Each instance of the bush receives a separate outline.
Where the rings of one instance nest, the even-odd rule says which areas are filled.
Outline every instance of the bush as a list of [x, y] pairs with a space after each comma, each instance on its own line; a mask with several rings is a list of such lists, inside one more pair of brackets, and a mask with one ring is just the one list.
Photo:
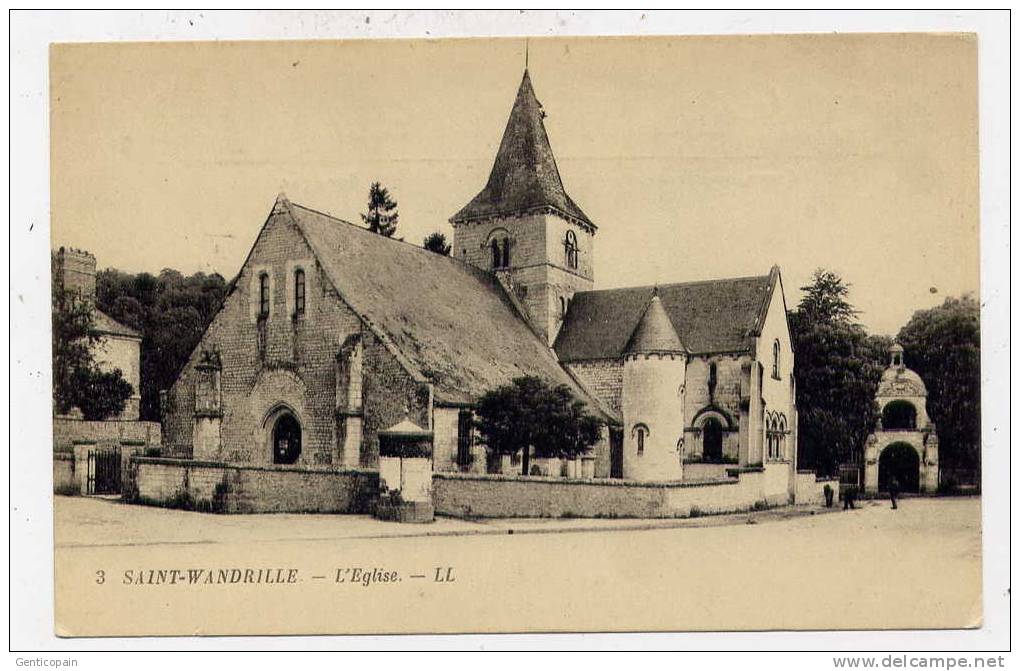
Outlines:
[[688, 516], [690, 518], [696, 518], [704, 516], [706, 514], [697, 506], [691, 506]]
[[72, 482], [57, 486], [54, 489], [54, 494], [64, 496], [80, 496], [80, 484], [76, 481], [72, 481]]

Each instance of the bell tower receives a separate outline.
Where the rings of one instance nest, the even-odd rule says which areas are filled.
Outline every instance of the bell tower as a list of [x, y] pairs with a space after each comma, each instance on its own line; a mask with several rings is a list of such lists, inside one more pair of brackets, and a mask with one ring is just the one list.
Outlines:
[[507, 291], [513, 293], [526, 308], [533, 328], [551, 346], [556, 338], [573, 293], [593, 288], [593, 239], [597, 228], [565, 191], [544, 125], [545, 113], [534, 92], [529, 73], [525, 69], [489, 178], [483, 190], [449, 220], [455, 230], [451, 255], [493, 273]]

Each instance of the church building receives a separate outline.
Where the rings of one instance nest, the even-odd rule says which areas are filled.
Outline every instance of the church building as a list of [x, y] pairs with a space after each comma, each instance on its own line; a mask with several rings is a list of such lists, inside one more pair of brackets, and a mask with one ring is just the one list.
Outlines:
[[450, 219], [454, 232], [450, 257], [380, 235], [279, 196], [219, 311], [164, 401], [164, 450], [167, 455], [219, 462], [335, 468], [378, 468], [380, 431], [406, 420], [432, 433], [434, 470], [485, 473], [497, 469], [472, 429], [472, 408], [483, 393], [525, 374], [569, 387], [605, 425], [603, 438], [594, 448], [594, 477], [650, 482], [726, 478], [727, 471], [762, 470], [782, 489], [791, 491], [796, 469], [796, 413], [793, 360], [781, 274], [775, 266], [758, 276], [613, 289], [595, 289], [593, 272], [598, 226], [566, 192], [545, 127], [545, 114], [525, 71], [485, 188]]

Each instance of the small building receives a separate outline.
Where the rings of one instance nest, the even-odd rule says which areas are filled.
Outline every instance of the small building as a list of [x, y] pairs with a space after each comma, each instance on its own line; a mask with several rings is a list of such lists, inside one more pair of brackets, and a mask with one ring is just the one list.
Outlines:
[[889, 348], [890, 363], [882, 375], [876, 396], [880, 414], [876, 428], [866, 441], [864, 472], [865, 492], [871, 494], [888, 491], [890, 479], [897, 478], [900, 492], [936, 493], [939, 483], [938, 441], [935, 424], [928, 415], [926, 405], [927, 391], [924, 383], [918, 374], [905, 366], [903, 358], [903, 347], [896, 342]]
[[138, 331], [117, 321], [96, 307], [96, 284], [97, 264], [95, 256], [84, 250], [61, 247], [52, 256], [55, 290], [74, 292], [92, 308], [94, 334], [99, 336], [92, 346], [92, 356], [102, 371], [120, 370], [125, 380], [131, 385], [132, 391], [121, 412], [102, 421], [84, 419], [79, 409], [74, 407], [67, 415], [53, 415], [54, 491], [61, 493], [99, 494], [120, 492], [120, 464], [132, 454], [159, 449], [162, 440], [159, 422], [140, 420], [141, 367], [140, 363], [142, 336]]
[[[142, 336], [137, 330], [119, 322], [96, 307], [96, 285], [97, 263], [95, 256], [84, 250], [61, 247], [52, 256], [57, 290], [74, 292], [93, 307], [93, 330], [100, 337], [92, 351], [93, 356], [100, 368], [105, 371], [120, 370], [124, 378], [132, 387], [132, 393], [120, 414], [107, 419], [129, 421], [140, 419], [140, 356]], [[75, 409], [69, 416], [80, 417], [80, 412]]]

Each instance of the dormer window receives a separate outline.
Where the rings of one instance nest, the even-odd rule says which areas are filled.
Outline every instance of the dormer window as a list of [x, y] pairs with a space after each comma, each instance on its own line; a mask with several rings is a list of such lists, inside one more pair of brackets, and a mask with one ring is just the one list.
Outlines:
[[304, 315], [306, 307], [306, 289], [305, 274], [304, 270], [299, 268], [295, 270], [294, 279], [294, 299], [295, 315]]
[[573, 230], [568, 230], [565, 235], [564, 243], [565, 253], [565, 262], [568, 268], [573, 269], [578, 269], [578, 248], [576, 236]]
[[262, 273], [259, 277], [259, 317], [263, 319], [269, 317], [270, 307], [270, 282], [268, 273]]

